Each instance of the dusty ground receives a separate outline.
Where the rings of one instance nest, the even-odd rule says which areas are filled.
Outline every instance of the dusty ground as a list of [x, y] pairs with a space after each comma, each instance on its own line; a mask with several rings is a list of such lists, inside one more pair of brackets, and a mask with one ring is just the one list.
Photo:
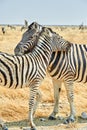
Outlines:
[[[53, 95], [53, 87], [51, 78], [47, 76], [40, 87], [42, 94], [42, 100], [38, 108], [36, 113], [36, 117], [35, 121], [38, 126], [38, 130], [49, 130], [47, 129], [54, 130], [60, 130], [64, 129], [64, 130], [68, 129], [70, 130], [71, 128], [74, 130], [74, 128], [79, 128], [83, 127], [87, 130], [87, 124], [87, 120], [81, 120], [80, 116], [83, 111], [87, 112], [87, 84], [81, 84], [75, 83], [74, 86], [75, 96], [75, 100], [76, 114], [77, 118], [76, 122], [72, 125], [71, 124], [67, 126], [59, 123], [63, 123], [63, 119], [61, 122], [57, 119], [56, 121], [51, 121], [49, 122], [46, 117], [46, 119], [44, 122], [39, 119], [38, 117], [45, 117], [49, 116], [52, 111], [53, 107], [54, 100]], [[10, 89], [4, 88], [0, 86], [0, 118], [5, 121], [8, 122], [12, 122], [11, 124], [7, 123], [8, 126], [15, 127], [17, 126], [18, 128], [22, 127], [26, 127], [28, 124], [26, 120], [28, 116], [28, 100], [29, 94], [28, 96], [29, 90], [29, 88], [22, 89], [18, 89], [14, 90], [15, 89]], [[22, 34], [24, 31], [20, 32], [21, 27], [16, 27], [16, 30], [11, 30], [10, 28], [6, 27], [6, 34], [3, 35], [1, 31], [1, 26], [0, 29], [0, 51], [6, 52], [12, 54], [15, 46], [20, 41]], [[63, 28], [56, 27], [52, 27], [52, 29], [61, 35], [66, 39], [72, 42], [77, 43], [82, 43], [87, 44], [87, 29], [81, 30], [78, 29], [78, 27], [61, 27]], [[66, 93], [64, 86], [63, 84], [60, 100], [59, 111], [59, 116], [66, 117], [69, 113], [69, 105], [67, 100]], [[14, 128], [10, 130], [17, 130], [17, 128]], [[48, 125], [52, 124], [51, 125], [51, 126]]]

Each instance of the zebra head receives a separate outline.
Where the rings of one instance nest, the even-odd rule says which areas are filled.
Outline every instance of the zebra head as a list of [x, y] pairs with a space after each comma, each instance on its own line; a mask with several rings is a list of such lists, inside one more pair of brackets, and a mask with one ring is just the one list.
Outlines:
[[33, 49], [36, 44], [36, 40], [38, 35], [41, 31], [42, 30], [42, 26], [35, 22], [34, 22], [32, 23], [28, 26], [28, 27], [27, 31], [23, 33], [25, 34], [22, 35], [22, 39], [21, 40], [17, 45], [14, 50], [14, 52], [16, 55], [20, 55], [25, 54], [31, 51], [32, 49], [32, 47]]
[[18, 44], [14, 50], [14, 51], [16, 55], [20, 55], [28, 53], [32, 51], [35, 46], [36, 46], [37, 42], [36, 41], [38, 40], [36, 40], [42, 30], [42, 28], [45, 28], [49, 30], [51, 35], [52, 35], [52, 44], [53, 42], [52, 47], [52, 49], [55, 51], [66, 51], [70, 48], [71, 44], [60, 36], [60, 35], [53, 31], [52, 30], [51, 28], [45, 27], [42, 26], [35, 22], [32, 23], [32, 25], [31, 23], [29, 27], [28, 25], [28, 30], [24, 33], [21, 40]]
[[53, 37], [52, 44], [53, 42], [52, 47], [55, 53], [55, 51], [66, 51], [70, 49], [71, 45], [71, 43], [66, 40], [61, 36], [57, 33], [55, 32], [50, 28], [48, 28], [52, 34], [52, 39]]
[[[44, 32], [45, 36], [49, 36], [50, 39], [51, 37], [51, 43], [52, 51], [55, 51], [53, 52], [58, 51], [68, 51], [66, 50], [70, 49], [71, 45], [71, 43], [62, 38], [60, 35], [55, 32], [50, 28], [46, 27], [42, 27], [43, 32], [42, 30], [41, 34], [42, 33]], [[48, 33], [47, 34], [47, 32], [48, 32]], [[40, 35], [40, 34], [39, 33], [39, 35]]]
[[54, 46], [55, 44], [54, 49], [54, 51], [68, 51], [70, 49], [71, 45], [71, 43], [63, 38], [63, 37], [58, 34], [55, 33], [53, 38]]

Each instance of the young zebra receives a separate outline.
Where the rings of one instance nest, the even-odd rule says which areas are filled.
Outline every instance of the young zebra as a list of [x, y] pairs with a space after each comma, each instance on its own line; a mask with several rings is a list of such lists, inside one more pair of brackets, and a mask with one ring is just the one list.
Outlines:
[[[56, 42], [57, 42], [59, 46], [56, 46], [58, 50], [58, 51], [57, 51], [52, 53], [51, 59], [49, 64], [48, 69], [47, 69], [52, 78], [54, 87], [54, 93], [55, 103], [54, 108], [52, 113], [49, 117], [49, 119], [55, 119], [58, 112], [59, 99], [60, 95], [61, 86], [62, 82], [64, 82], [67, 93], [68, 100], [70, 105], [70, 115], [65, 121], [65, 123], [73, 122], [75, 119], [75, 111], [73, 101], [74, 96], [73, 91], [73, 85], [74, 81], [86, 83], [87, 81], [87, 45], [83, 45], [75, 44], [70, 43], [62, 38], [58, 35], [57, 34]], [[27, 39], [25, 42], [22, 41], [24, 38], [23, 36], [21, 41], [23, 43], [21, 45], [19, 41], [19, 43], [15, 49], [15, 52], [17, 55], [24, 50], [24, 48], [28, 43]], [[24, 54], [28, 51], [31, 51], [31, 48], [28, 47], [29, 45], [26, 47], [26, 51], [23, 53], [20, 54]], [[63, 47], [66, 48], [65, 51], [59, 51], [59, 50], [63, 49]], [[20, 48], [20, 52], [17, 52], [17, 47]], [[37, 26], [41, 26], [37, 23], [36, 24]], [[37, 29], [39, 33], [41, 31]], [[32, 50], [33, 48], [34, 44], [33, 46], [32, 44]], [[25, 37], [28, 37], [27, 34]], [[59, 47], [62, 46], [61, 48]], [[35, 25], [34, 26], [35, 28]]]
[[[0, 53], [0, 85], [4, 86], [13, 87], [19, 87], [24, 88], [22, 87], [29, 86], [30, 88], [30, 92], [29, 109], [29, 119], [30, 125], [32, 130], [35, 130], [35, 124], [33, 122], [33, 114], [34, 110], [35, 98], [38, 88], [40, 85], [46, 74], [46, 71], [47, 67], [49, 64], [52, 52], [54, 50], [55, 46], [55, 44], [53, 45], [54, 42], [53, 41], [56, 34], [53, 34], [50, 30], [46, 28], [42, 28], [42, 30], [38, 37], [37, 37], [36, 41], [37, 43], [35, 47], [32, 52], [33, 53], [28, 53], [24, 55], [20, 56], [11, 55], [4, 53]], [[32, 41], [29, 40], [29, 43], [33, 42]]]

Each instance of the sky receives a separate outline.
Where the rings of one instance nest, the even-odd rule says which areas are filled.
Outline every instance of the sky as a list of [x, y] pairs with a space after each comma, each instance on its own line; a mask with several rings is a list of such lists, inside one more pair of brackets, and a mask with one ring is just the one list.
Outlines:
[[35, 21], [39, 23], [39, 24], [46, 25], [79, 25], [83, 23], [85, 25], [87, 25], [87, 0], [0, 0], [0, 24], [24, 24], [24, 20], [27, 20], [29, 24]]

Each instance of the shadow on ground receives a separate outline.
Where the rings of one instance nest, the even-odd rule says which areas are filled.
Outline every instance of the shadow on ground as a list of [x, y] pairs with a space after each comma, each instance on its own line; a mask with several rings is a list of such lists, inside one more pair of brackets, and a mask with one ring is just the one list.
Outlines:
[[[42, 118], [36, 118], [34, 119], [34, 123], [38, 126], [55, 126], [63, 123], [64, 121], [64, 119], [59, 120], [58, 118], [55, 120], [48, 120], [48, 118], [44, 118], [46, 117]], [[17, 121], [13, 122], [6, 122], [6, 125], [8, 128], [13, 127], [20, 127], [20, 128], [24, 127], [28, 127], [29, 125], [28, 120], [20, 120], [22, 121], [19, 121], [15, 122]], [[77, 117], [76, 119], [76, 123], [87, 123], [87, 120], [83, 120], [81, 117]]]

